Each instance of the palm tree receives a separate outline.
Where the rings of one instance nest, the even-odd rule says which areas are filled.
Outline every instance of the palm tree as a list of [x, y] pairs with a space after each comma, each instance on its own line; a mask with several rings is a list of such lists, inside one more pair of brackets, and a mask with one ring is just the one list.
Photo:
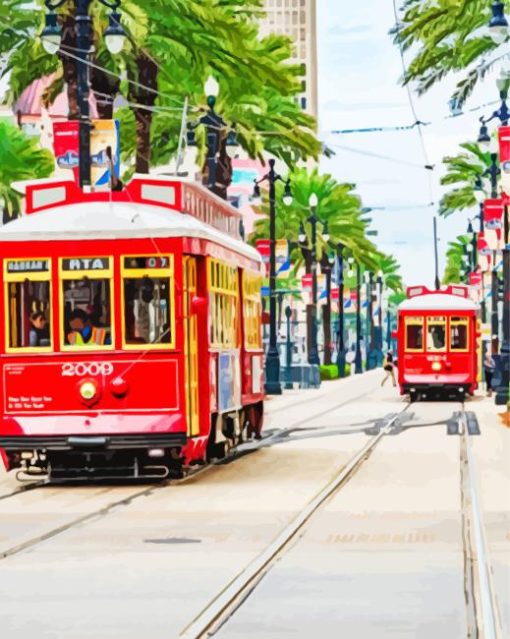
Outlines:
[[472, 239], [467, 235], [460, 235], [455, 240], [448, 243], [448, 248], [446, 254], [447, 259], [443, 279], [443, 284], [456, 283], [460, 283], [462, 280], [461, 271], [463, 268], [463, 257], [466, 253], [466, 250]]
[[0, 182], [0, 199], [4, 224], [15, 218], [20, 213], [20, 197], [12, 187], [12, 183], [16, 181], [49, 177], [54, 171], [54, 159], [49, 151], [39, 148], [35, 140], [27, 136], [12, 124], [4, 120], [0, 120]]
[[447, 156], [442, 159], [448, 171], [441, 179], [441, 185], [456, 185], [453, 189], [445, 193], [442, 197], [439, 210], [440, 215], [446, 217], [457, 211], [475, 206], [477, 202], [474, 191], [477, 181], [482, 180], [491, 163], [491, 153], [483, 151], [477, 143], [465, 143], [460, 145], [462, 152], [454, 156]]
[[[99, 2], [92, 5], [95, 51], [90, 79], [101, 117], [111, 117], [114, 98], [119, 90], [130, 100], [135, 124], [128, 134], [136, 137], [134, 149], [137, 170], [145, 172], [149, 169], [154, 137], [152, 133], [153, 122], [160, 116], [159, 131], [165, 122], [168, 128], [159, 149], [167, 154], [176, 149], [180, 122], [176, 112], [171, 111], [188, 96], [192, 109], [200, 108], [203, 98], [203, 81], [211, 71], [223, 82], [225, 94], [224, 104], [234, 104], [232, 115], [225, 110], [226, 118], [239, 124], [241, 143], [254, 158], [267, 146], [280, 157], [318, 157], [321, 147], [312, 132], [316, 122], [300, 112], [293, 100], [301, 88], [301, 68], [288, 62], [292, 51], [289, 39], [281, 36], [258, 37], [258, 26], [255, 19], [260, 13], [260, 0], [243, 3], [237, 0], [168, 0], [163, 6], [160, 0], [122, 0], [123, 24], [128, 34], [128, 43], [121, 55], [110, 56], [100, 35], [106, 24], [106, 10]], [[67, 83], [71, 117], [77, 116], [73, 4], [70, 0], [61, 9], [64, 30], [60, 58], [45, 53], [37, 36], [41, 29], [42, 13], [16, 0], [5, 0], [16, 18], [5, 37], [0, 31], [0, 52], [16, 46], [6, 70], [10, 73], [10, 99], [15, 100], [34, 79], [56, 72], [55, 80], [46, 97], [49, 103]], [[255, 105], [252, 97], [264, 95], [264, 99]], [[264, 126], [270, 129], [270, 135], [265, 136]], [[123, 74], [126, 79], [121, 82], [118, 76]]]
[[463, 103], [470, 94], [478, 81], [489, 71], [500, 56], [499, 46], [490, 37], [487, 28], [491, 14], [491, 10], [489, 1], [471, 0], [421, 0], [407, 0], [403, 6], [403, 15], [391, 30], [395, 42], [405, 50], [413, 50], [413, 57], [407, 67], [406, 77], [402, 79], [403, 83], [416, 82], [418, 86], [418, 92], [423, 93], [447, 75], [460, 71], [467, 71], [466, 75], [458, 82], [455, 96], [459, 105]]

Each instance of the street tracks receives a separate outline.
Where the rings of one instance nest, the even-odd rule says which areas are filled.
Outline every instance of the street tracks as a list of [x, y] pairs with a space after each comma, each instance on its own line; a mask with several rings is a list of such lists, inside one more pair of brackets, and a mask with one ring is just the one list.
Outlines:
[[207, 605], [180, 634], [181, 639], [197, 639], [211, 636], [229, 619], [250, 595], [259, 583], [297, 538], [302, 534], [307, 523], [321, 507], [327, 501], [346, 483], [350, 480], [369, 457], [383, 437], [391, 432], [392, 428], [412, 404], [408, 403], [402, 410], [385, 421], [378, 433], [367, 442], [332, 479], [303, 509], [267, 547], [264, 551], [260, 554], [219, 593]]

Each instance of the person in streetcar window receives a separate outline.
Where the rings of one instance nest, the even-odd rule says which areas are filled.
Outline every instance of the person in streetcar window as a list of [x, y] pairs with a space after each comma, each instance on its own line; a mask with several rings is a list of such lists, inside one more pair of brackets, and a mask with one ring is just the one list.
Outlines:
[[80, 308], [76, 308], [71, 312], [69, 322], [71, 330], [67, 337], [69, 345], [76, 346], [104, 346], [112, 343], [106, 329], [102, 327], [94, 326], [88, 313]]
[[446, 341], [445, 326], [441, 324], [437, 324], [433, 325], [429, 324], [427, 328], [427, 351], [441, 351], [445, 349]]
[[48, 324], [44, 312], [38, 311], [31, 314], [29, 319], [31, 326], [29, 333], [29, 343], [30, 347], [42, 347], [50, 345], [50, 336]]

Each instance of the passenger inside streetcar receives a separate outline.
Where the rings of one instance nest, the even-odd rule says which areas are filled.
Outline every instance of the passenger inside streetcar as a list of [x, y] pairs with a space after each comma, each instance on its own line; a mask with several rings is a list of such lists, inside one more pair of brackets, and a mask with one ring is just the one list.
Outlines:
[[427, 351], [441, 351], [445, 349], [446, 343], [446, 337], [445, 326], [440, 324], [434, 325], [429, 324], [427, 328]]
[[44, 313], [40, 311], [36, 311], [30, 315], [30, 321], [31, 327], [29, 333], [29, 343], [30, 347], [50, 346], [50, 336], [48, 323]]
[[71, 330], [67, 337], [68, 344], [74, 346], [101, 346], [108, 345], [112, 342], [105, 328], [93, 325], [90, 317], [88, 313], [80, 308], [77, 308], [71, 312], [69, 323]]
[[170, 313], [170, 281], [168, 277], [151, 277], [146, 276], [139, 278], [124, 278], [125, 322], [125, 337], [127, 345], [144, 344], [169, 344], [172, 338], [171, 334]]

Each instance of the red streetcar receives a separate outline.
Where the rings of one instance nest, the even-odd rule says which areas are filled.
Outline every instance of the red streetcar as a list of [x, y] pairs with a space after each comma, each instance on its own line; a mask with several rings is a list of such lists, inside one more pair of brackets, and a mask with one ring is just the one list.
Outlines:
[[261, 260], [258, 253], [240, 239], [240, 212], [199, 185], [170, 178], [137, 175], [122, 191], [85, 193], [71, 181], [47, 180], [24, 184], [27, 214], [0, 229], [1, 298], [0, 311], [4, 327], [0, 335], [0, 449], [8, 468], [20, 468], [29, 473], [48, 473], [50, 477], [105, 476], [162, 477], [179, 473], [182, 466], [224, 456], [228, 448], [250, 435], [260, 436], [263, 418], [263, 355], [261, 337]]
[[472, 394], [478, 385], [479, 335], [479, 327], [476, 312], [476, 305], [468, 298], [468, 288], [461, 285], [452, 285], [440, 290], [429, 290], [423, 286], [410, 287], [407, 291], [408, 298], [399, 306], [397, 338], [398, 350], [398, 375], [401, 394], [409, 393], [412, 399], [425, 395]]

